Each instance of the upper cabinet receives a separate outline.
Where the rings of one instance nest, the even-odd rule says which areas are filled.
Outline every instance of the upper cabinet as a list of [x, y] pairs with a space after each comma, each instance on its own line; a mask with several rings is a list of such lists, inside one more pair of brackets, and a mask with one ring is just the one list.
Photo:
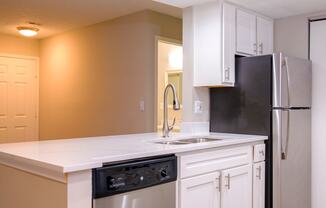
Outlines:
[[236, 16], [236, 51], [241, 54], [250, 55], [255, 55], [257, 51], [257, 45], [256, 20], [256, 16], [252, 14], [245, 12], [240, 9], [237, 9]]
[[[193, 32], [193, 38], [189, 40], [193, 42], [193, 53], [194, 81], [194, 86], [207, 86], [211, 87], [220, 86], [234, 86], [234, 68], [235, 62], [234, 58], [235, 50], [235, 7], [230, 5], [224, 5], [218, 2], [209, 2], [211, 3], [202, 4], [187, 8], [185, 13], [192, 13], [189, 15], [184, 15], [184, 24], [188, 26], [187, 22], [193, 28], [189, 31]], [[184, 40], [184, 45], [187, 49], [187, 40]]]
[[243, 10], [238, 8], [236, 12], [236, 52], [238, 55], [242, 55], [246, 56], [251, 55], [264, 55], [273, 53], [273, 20], [266, 17], [258, 16], [252, 12]]
[[232, 5], [226, 4], [226, 2], [223, 6], [222, 15], [223, 15], [222, 20], [223, 18], [222, 27], [222, 50], [223, 48], [222, 55], [222, 84], [225, 84], [234, 85], [235, 79], [235, 72], [234, 74], [235, 66], [235, 55], [234, 57], [235, 49], [235, 45], [236, 31], [234, 26], [236, 22], [236, 19], [235, 14], [236, 8]]
[[264, 55], [273, 53], [273, 31], [274, 33], [273, 26], [273, 21], [269, 19], [267, 19], [263, 17], [257, 17], [257, 41], [258, 47], [257, 54], [260, 55]]
[[184, 48], [187, 53], [185, 56], [185, 66], [193, 66], [193, 82], [195, 87], [232, 87], [235, 83], [235, 55], [248, 56], [270, 54], [273, 52], [273, 21], [270, 19], [237, 7], [235, 5], [216, 0], [217, 1], [192, 6], [184, 9], [183, 21], [184, 25]]

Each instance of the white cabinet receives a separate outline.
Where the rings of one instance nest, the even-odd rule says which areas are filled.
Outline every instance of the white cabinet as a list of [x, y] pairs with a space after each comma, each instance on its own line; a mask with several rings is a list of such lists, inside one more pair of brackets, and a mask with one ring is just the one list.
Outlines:
[[236, 51], [241, 54], [251, 55], [255, 55], [257, 53], [256, 30], [256, 16], [248, 12], [246, 12], [240, 9], [237, 9], [236, 14]]
[[255, 145], [254, 148], [254, 162], [260, 162], [265, 161], [265, 144], [257, 144], [259, 145]]
[[253, 146], [245, 146], [241, 147], [222, 149], [213, 149], [191, 153], [186, 153], [179, 156], [179, 178], [179, 208], [197, 208], [201, 207], [210, 208], [233, 208], [237, 207], [246, 208], [252, 208], [252, 202], [253, 198], [252, 191], [252, 178]]
[[257, 17], [257, 41], [258, 47], [257, 54], [260, 55], [272, 54], [273, 52], [273, 21], [267, 19], [262, 17]]
[[181, 190], [180, 201], [180, 208], [220, 208], [220, 196], [219, 191], [220, 187], [219, 186], [220, 176], [219, 172], [211, 173], [182, 180], [180, 183]]
[[178, 187], [178, 208], [235, 208], [239, 207], [244, 208], [265, 208], [265, 144], [257, 144], [255, 145], [221, 149], [216, 149], [202, 150], [189, 153], [181, 153], [178, 157], [179, 174]]
[[255, 163], [253, 166], [253, 208], [264, 208], [265, 206], [265, 162], [258, 162], [260, 163]]
[[236, 50], [237, 54], [244, 55], [264, 55], [273, 53], [273, 21], [265, 17], [259, 16], [251, 12], [240, 9], [237, 9], [236, 14]]
[[222, 41], [223, 46], [222, 57], [222, 83], [228, 83], [232, 85], [234, 84], [235, 80], [235, 49], [236, 33], [235, 28], [236, 18], [235, 13], [236, 15], [236, 10], [235, 6], [228, 4], [224, 3], [223, 6], [223, 19], [222, 23], [223, 27], [222, 30], [223, 34]]
[[207, 3], [193, 6], [193, 7], [184, 9], [184, 18], [183, 16], [184, 25], [187, 25], [186, 31], [189, 31], [187, 36], [191, 36], [193, 32], [193, 38], [185, 38], [184, 45], [185, 48], [192, 47], [193, 51], [193, 59], [189, 60], [193, 62], [193, 80], [195, 88], [204, 86], [208, 87], [225, 86], [234, 86], [234, 66], [235, 44], [235, 7], [231, 5], [225, 4], [219, 1], [216, 1]]
[[184, 40], [183, 45], [186, 52], [184, 61], [186, 68], [193, 69], [193, 85], [196, 87], [230, 87], [234, 86], [235, 80], [235, 55], [249, 56], [256, 55], [271, 54], [273, 50], [273, 21], [257, 14], [241, 8], [233, 4], [226, 3], [221, 0], [217, 0], [195, 5], [184, 9], [183, 10]]
[[221, 208], [233, 208], [237, 207], [246, 208], [252, 208], [252, 165], [247, 165], [222, 171], [222, 181], [221, 204]]

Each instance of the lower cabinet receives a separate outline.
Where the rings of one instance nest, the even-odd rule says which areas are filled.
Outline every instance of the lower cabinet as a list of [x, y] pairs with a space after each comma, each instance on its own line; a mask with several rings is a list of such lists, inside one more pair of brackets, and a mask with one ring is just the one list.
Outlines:
[[263, 151], [265, 149], [260, 145], [256, 145], [255, 147], [251, 146], [236, 148], [214, 150], [214, 149], [179, 155], [179, 165], [178, 200], [178, 208], [264, 208], [265, 188], [265, 165], [264, 158], [258, 157], [254, 155], [254, 149]]
[[234, 168], [222, 171], [222, 182], [221, 203], [221, 207], [224, 208], [252, 208], [252, 165], [243, 166]]
[[181, 208], [220, 208], [220, 172], [215, 172], [213, 173], [205, 174], [203, 175], [181, 180], [180, 189], [181, 187], [180, 204]]
[[180, 207], [183, 208], [230, 208], [234, 208], [238, 207], [245, 208], [252, 208], [252, 169], [251, 165], [247, 165], [239, 167], [211, 173], [193, 177], [186, 179], [181, 180], [180, 185], [181, 194], [180, 195]]
[[264, 208], [265, 206], [265, 162], [261, 162], [259, 163], [255, 163], [253, 166], [253, 173], [254, 171], [253, 178], [253, 208]]

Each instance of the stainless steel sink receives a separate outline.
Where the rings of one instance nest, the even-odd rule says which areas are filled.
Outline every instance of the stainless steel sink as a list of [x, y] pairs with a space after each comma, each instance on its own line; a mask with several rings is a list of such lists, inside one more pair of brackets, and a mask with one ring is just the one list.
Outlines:
[[222, 140], [224, 139], [218, 138], [190, 138], [192, 139], [187, 139], [181, 140], [181, 141], [189, 143], [199, 143], [212, 142]]
[[179, 145], [194, 144], [201, 143], [212, 142], [222, 140], [224, 139], [218, 138], [192, 138], [188, 139], [184, 139], [169, 141], [164, 141], [154, 142], [159, 144], [174, 145]]

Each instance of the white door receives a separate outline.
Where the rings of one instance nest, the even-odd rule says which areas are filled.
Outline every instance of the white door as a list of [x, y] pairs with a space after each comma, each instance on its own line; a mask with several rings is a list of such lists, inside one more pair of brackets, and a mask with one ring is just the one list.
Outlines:
[[252, 165], [248, 165], [222, 171], [222, 181], [221, 204], [221, 208], [239, 208], [237, 207], [246, 208], [252, 208]]
[[237, 9], [236, 16], [236, 49], [238, 53], [243, 54], [251, 55], [255, 55], [257, 54], [256, 31], [256, 16], [254, 15], [239, 9]]
[[223, 58], [223, 64], [222, 79], [223, 83], [227, 83], [234, 84], [235, 80], [235, 42], [236, 14], [236, 10], [235, 6], [228, 4], [224, 3], [223, 6], [223, 54], [222, 52]]
[[180, 208], [219, 208], [220, 204], [219, 179], [220, 175], [217, 171], [213, 173], [207, 174], [186, 179], [181, 180], [180, 185], [181, 194], [180, 195]]
[[261, 17], [257, 17], [257, 37], [258, 51], [258, 55], [262, 55], [271, 54], [273, 53], [273, 21], [269, 20], [266, 19]]
[[0, 57], [0, 143], [7, 142], [14, 142], [32, 140], [36, 140], [38, 135], [37, 117], [37, 61], [32, 59], [27, 59], [4, 57]]
[[265, 162], [261, 162], [259, 163], [255, 163], [253, 166], [253, 208], [264, 208], [265, 206]]
[[325, 82], [326, 74], [326, 60], [325, 56], [326, 46], [326, 23], [326, 20], [316, 21], [310, 23], [310, 58], [312, 62], [312, 109], [311, 107], [312, 113], [312, 147], [311, 151], [312, 157], [312, 203], [311, 208], [322, 208], [326, 207], [326, 167], [325, 163], [326, 153], [326, 130], [325, 126], [326, 104], [326, 80]]

